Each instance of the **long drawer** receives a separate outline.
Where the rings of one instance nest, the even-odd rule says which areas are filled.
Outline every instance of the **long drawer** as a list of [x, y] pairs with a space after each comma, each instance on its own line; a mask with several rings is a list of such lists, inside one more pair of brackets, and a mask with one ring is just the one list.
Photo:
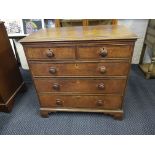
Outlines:
[[36, 62], [34, 63], [30, 63], [30, 65], [33, 76], [127, 76], [129, 67], [131, 65], [127, 62], [78, 62], [74, 63], [70, 62], [56, 63], [42, 63]]
[[43, 48], [27, 48], [26, 53], [28, 59], [45, 59], [49, 60], [62, 59], [75, 59], [75, 47], [53, 47], [45, 48], [41, 47]]
[[95, 45], [97, 46], [79, 46], [78, 49], [78, 55], [80, 59], [97, 59], [114, 58], [128, 58], [128, 59], [130, 58], [132, 53], [132, 49], [131, 46], [127, 45], [119, 45], [121, 46], [115, 45], [97, 45], [99, 46]]
[[106, 45], [102, 44], [104, 45], [93, 45], [85, 46], [87, 45], [80, 46], [82, 45], [77, 46], [77, 57], [75, 56], [76, 54], [76, 46], [61, 47], [48, 47], [50, 48], [44, 47], [35, 47], [27, 48], [26, 50], [27, 58], [30, 59], [48, 59], [46, 60], [72, 59], [78, 58], [81, 59], [102, 59], [113, 58], [111, 59], [120, 58], [130, 58], [132, 53], [132, 49], [131, 46], [127, 45]]
[[122, 103], [122, 96], [114, 95], [78, 95], [60, 95], [44, 94], [40, 94], [39, 96], [41, 107], [46, 107], [50, 108], [54, 107], [70, 108], [86, 108], [103, 109], [114, 110], [121, 109]]
[[43, 79], [38, 78], [40, 79], [35, 79], [34, 81], [38, 92], [70, 92], [75, 93], [73, 92], [88, 93], [107, 93], [111, 94], [115, 93], [122, 94], [124, 90], [126, 82], [126, 79], [89, 79], [85, 78], [81, 79], [69, 78], [55, 78], [51, 79], [47, 78]]

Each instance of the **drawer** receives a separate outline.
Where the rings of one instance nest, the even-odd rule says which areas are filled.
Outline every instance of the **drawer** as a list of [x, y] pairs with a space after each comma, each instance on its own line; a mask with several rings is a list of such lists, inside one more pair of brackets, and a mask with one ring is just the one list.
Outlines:
[[50, 108], [54, 107], [70, 108], [85, 108], [102, 109], [106, 109], [110, 110], [115, 109], [121, 109], [122, 103], [122, 98], [121, 96], [113, 95], [78, 95], [59, 95], [45, 94], [39, 95], [41, 107], [46, 107]]
[[26, 53], [28, 59], [45, 59], [49, 60], [62, 59], [75, 59], [75, 48], [73, 47], [54, 47], [50, 48], [27, 48]]
[[104, 45], [102, 46], [90, 46], [78, 47], [78, 55], [80, 59], [97, 59], [114, 58], [130, 58], [132, 53], [132, 49], [131, 46], [126, 45], [120, 46]]
[[67, 63], [63, 62], [65, 63], [31, 63], [30, 65], [33, 76], [125, 76], [128, 74], [128, 70], [130, 65], [128, 62], [104, 62], [100, 63], [96, 62], [83, 63], [85, 62], [71, 63]]
[[86, 79], [88, 78], [79, 79], [63, 78], [65, 79], [58, 78], [54, 78], [52, 79], [35, 79], [34, 81], [38, 92], [70, 92], [75, 93], [73, 92], [84, 93], [108, 93], [110, 94], [115, 93], [122, 94], [124, 90], [126, 82], [126, 79]]

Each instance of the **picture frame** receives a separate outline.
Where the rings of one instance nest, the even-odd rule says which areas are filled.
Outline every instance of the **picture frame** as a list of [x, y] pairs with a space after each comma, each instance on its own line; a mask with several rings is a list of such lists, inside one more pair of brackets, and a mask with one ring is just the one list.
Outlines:
[[42, 19], [22, 19], [23, 25], [24, 34], [30, 34], [36, 32], [40, 29], [43, 28], [43, 24]]
[[44, 28], [50, 28], [55, 27], [55, 20], [53, 19], [44, 19], [43, 23], [44, 21]]
[[24, 35], [23, 28], [22, 20], [20, 19], [1, 19], [1, 21], [4, 21], [4, 24], [6, 28], [6, 30], [9, 36], [19, 36]]

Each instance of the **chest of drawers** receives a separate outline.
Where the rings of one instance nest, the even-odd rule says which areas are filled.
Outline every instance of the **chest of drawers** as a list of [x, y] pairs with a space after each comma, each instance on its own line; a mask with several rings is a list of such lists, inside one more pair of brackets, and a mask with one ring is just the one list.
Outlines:
[[114, 25], [112, 26], [96, 26], [76, 27], [54, 28], [41, 30], [25, 38], [20, 41], [24, 48], [33, 79], [40, 103], [40, 112], [43, 117], [48, 117], [49, 112], [63, 111], [76, 112], [98, 112], [108, 114], [114, 116], [115, 118], [122, 119], [123, 113], [123, 100], [128, 77], [133, 50], [136, 39], [135, 35], [127, 30], [128, 29], [123, 26]]

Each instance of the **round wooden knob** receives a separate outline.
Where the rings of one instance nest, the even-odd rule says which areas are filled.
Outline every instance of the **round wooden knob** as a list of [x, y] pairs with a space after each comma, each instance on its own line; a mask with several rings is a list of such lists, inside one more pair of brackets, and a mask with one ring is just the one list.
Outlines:
[[58, 83], [54, 83], [53, 85], [53, 89], [58, 90], [60, 89], [60, 85]]
[[105, 87], [106, 86], [102, 83], [101, 82], [98, 86], [99, 89], [104, 89]]
[[102, 57], [106, 57], [108, 53], [106, 49], [105, 48], [101, 48], [100, 51], [100, 56]]
[[98, 100], [97, 102], [97, 106], [103, 106], [103, 102], [104, 103], [102, 100]]
[[101, 66], [100, 69], [100, 70], [101, 73], [105, 73], [106, 71], [106, 67], [105, 66]]
[[56, 103], [58, 106], [62, 106], [63, 102], [61, 99], [56, 99]]
[[54, 55], [53, 51], [50, 51], [50, 50], [46, 52], [47, 57], [50, 58], [54, 57]]
[[56, 68], [55, 67], [51, 67], [49, 70], [49, 71], [51, 74], [55, 74], [56, 72]]

